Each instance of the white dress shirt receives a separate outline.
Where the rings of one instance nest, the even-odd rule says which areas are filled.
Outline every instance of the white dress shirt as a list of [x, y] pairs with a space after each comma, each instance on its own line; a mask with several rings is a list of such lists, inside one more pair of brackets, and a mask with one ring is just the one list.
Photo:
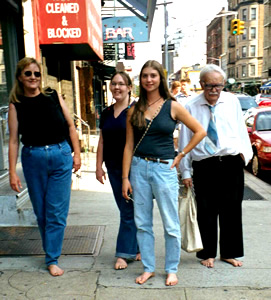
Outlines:
[[[191, 178], [192, 160], [198, 161], [213, 156], [219, 156], [243, 154], [245, 160], [245, 164], [248, 164], [253, 155], [252, 149], [238, 98], [234, 95], [230, 93], [222, 91], [215, 107], [215, 117], [218, 136], [217, 151], [212, 155], [209, 154], [205, 148], [205, 138], [189, 153], [181, 160], [180, 167], [183, 179]], [[204, 93], [202, 93], [189, 101], [185, 107], [190, 113], [194, 117], [198, 120], [207, 132], [210, 118], [210, 111], [207, 100], [205, 98]], [[187, 145], [193, 134], [194, 133], [185, 126], [183, 126], [179, 137], [179, 151], [182, 151], [185, 146]]]

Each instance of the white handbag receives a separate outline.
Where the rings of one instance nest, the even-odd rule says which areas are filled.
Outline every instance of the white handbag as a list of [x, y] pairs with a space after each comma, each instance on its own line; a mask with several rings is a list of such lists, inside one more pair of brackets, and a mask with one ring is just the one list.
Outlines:
[[184, 197], [180, 195], [179, 198], [179, 214], [181, 230], [181, 246], [183, 250], [190, 253], [193, 252], [197, 252], [203, 249], [203, 246], [199, 229], [197, 221], [197, 213], [195, 200], [193, 192], [191, 188], [187, 188], [187, 195]]

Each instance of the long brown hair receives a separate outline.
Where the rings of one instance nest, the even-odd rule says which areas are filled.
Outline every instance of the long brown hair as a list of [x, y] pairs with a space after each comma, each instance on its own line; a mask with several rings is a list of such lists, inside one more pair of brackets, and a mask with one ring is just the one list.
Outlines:
[[141, 79], [142, 77], [142, 73], [145, 68], [150, 67], [157, 71], [158, 72], [160, 77], [160, 81], [159, 90], [160, 96], [166, 100], [171, 99], [175, 101], [176, 101], [174, 97], [171, 94], [169, 90], [162, 65], [158, 62], [154, 60], [148, 60], [143, 66], [140, 73], [140, 83], [139, 100], [135, 105], [135, 107], [133, 113], [131, 117], [131, 124], [134, 126], [141, 128], [145, 127], [146, 125], [144, 114], [147, 108], [147, 94], [146, 90], [142, 87]]
[[[40, 73], [41, 71], [41, 66], [39, 62], [34, 58], [29, 57], [25, 57], [18, 62], [15, 74], [15, 81], [9, 97], [9, 102], [12, 103], [21, 102], [18, 100], [18, 96], [20, 96], [24, 95], [24, 88], [22, 83], [19, 79], [20, 75], [21, 77], [22, 72], [25, 68], [31, 64], [35, 64], [38, 66]], [[44, 93], [41, 86], [42, 82], [42, 80], [40, 80], [40, 84], [39, 88], [42, 93]]]

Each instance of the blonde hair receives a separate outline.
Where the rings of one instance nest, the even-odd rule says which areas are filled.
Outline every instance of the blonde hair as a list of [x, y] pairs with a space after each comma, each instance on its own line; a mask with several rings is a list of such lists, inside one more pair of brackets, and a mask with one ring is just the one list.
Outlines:
[[171, 94], [169, 90], [162, 65], [158, 62], [154, 60], [148, 60], [143, 66], [140, 73], [140, 90], [139, 99], [135, 106], [133, 113], [131, 117], [131, 124], [139, 128], [142, 128], [146, 126], [146, 122], [144, 114], [147, 108], [147, 94], [146, 90], [142, 87], [141, 78], [142, 80], [142, 73], [144, 69], [148, 67], [152, 68], [158, 72], [160, 77], [160, 81], [159, 90], [160, 96], [166, 100], [169, 99], [176, 101], [174, 97]]
[[[15, 74], [15, 81], [10, 93], [9, 98], [9, 102], [12, 103], [16, 103], [21, 102], [18, 100], [18, 96], [23, 96], [24, 94], [24, 89], [23, 85], [19, 79], [19, 78], [21, 75], [23, 70], [31, 64], [35, 64], [38, 66], [40, 73], [41, 71], [41, 66], [39, 62], [34, 58], [29, 57], [25, 57], [18, 62]], [[42, 80], [40, 80], [40, 84], [39, 88], [42, 93], [44, 94], [44, 92], [41, 85], [42, 84]]]

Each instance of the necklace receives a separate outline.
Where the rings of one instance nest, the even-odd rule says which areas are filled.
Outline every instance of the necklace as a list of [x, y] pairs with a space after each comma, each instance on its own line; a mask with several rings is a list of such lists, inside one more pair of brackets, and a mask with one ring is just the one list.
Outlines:
[[150, 110], [150, 106], [151, 106], [160, 100], [162, 97], [158, 97], [160, 98], [158, 99], [152, 103], [151, 104], [147, 104], [148, 106], [148, 108], [146, 109]]

